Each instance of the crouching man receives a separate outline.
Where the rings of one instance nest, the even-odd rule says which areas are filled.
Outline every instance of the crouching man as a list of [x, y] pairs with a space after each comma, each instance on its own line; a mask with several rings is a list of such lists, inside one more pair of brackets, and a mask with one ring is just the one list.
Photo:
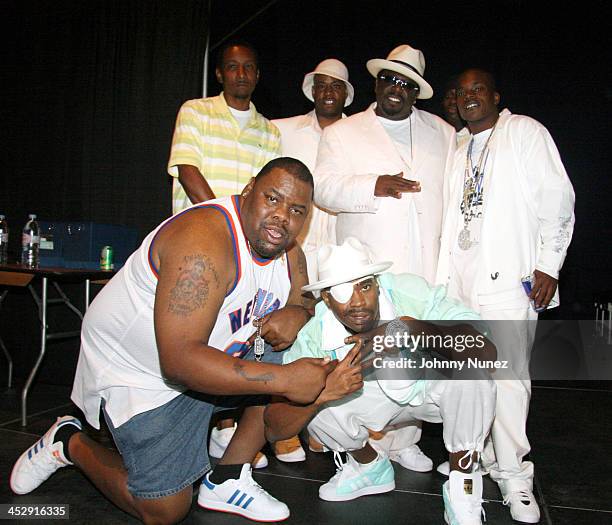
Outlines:
[[[422, 278], [409, 274], [395, 275], [383, 272], [391, 266], [390, 262], [373, 262], [366, 249], [356, 238], [349, 238], [340, 246], [324, 246], [318, 254], [319, 282], [303, 287], [304, 291], [320, 290], [323, 301], [317, 305], [315, 315], [301, 330], [293, 346], [284, 356], [285, 365], [303, 357], [338, 359], [340, 363], [327, 378], [325, 387], [316, 400], [309, 405], [299, 405], [284, 399], [276, 399], [265, 410], [266, 437], [272, 442], [295, 434], [307, 425], [308, 432], [333, 452], [338, 469], [335, 475], [319, 489], [319, 498], [329, 501], [345, 501], [368, 495], [388, 492], [395, 488], [393, 467], [385, 454], [372, 448], [368, 441], [368, 429], [378, 431], [395, 428], [418, 420], [444, 424], [443, 435], [452, 471], [443, 488], [446, 522], [452, 524], [481, 524], [482, 474], [477, 470], [478, 458], [494, 417], [495, 385], [490, 378], [463, 380], [449, 379], [439, 372], [428, 370], [421, 378], [388, 376], [375, 366], [388, 359], [397, 361], [406, 349], [394, 356], [393, 352], [370, 354], [375, 342], [390, 334], [394, 338], [411, 334], [448, 337], [480, 337], [484, 344], [482, 348], [462, 351], [460, 358], [455, 350], [436, 349], [440, 355], [454, 359], [495, 358], [495, 348], [486, 337], [466, 322], [479, 319], [477, 314], [446, 297], [443, 287], [431, 287]], [[442, 326], [427, 321], [466, 321]], [[344, 464], [339, 452], [348, 451]]]

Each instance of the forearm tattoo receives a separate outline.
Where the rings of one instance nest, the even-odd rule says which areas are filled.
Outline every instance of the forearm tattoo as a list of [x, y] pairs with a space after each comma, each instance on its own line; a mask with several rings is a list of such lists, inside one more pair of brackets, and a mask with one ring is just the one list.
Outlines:
[[209, 285], [212, 283], [219, 287], [219, 279], [214, 265], [207, 256], [199, 254], [185, 256], [184, 263], [179, 269], [179, 274], [175, 286], [170, 292], [170, 299], [168, 311], [182, 317], [188, 316], [196, 310], [203, 307], [206, 303], [209, 293]]
[[244, 363], [238, 362], [233, 365], [234, 370], [238, 375], [242, 377], [248, 381], [265, 382], [273, 380], [275, 377], [273, 373], [267, 373], [251, 376], [246, 373]]

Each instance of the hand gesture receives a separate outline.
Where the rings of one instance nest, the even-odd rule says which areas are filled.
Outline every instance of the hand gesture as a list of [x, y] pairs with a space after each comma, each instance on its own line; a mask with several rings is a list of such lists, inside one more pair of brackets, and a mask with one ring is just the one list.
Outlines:
[[362, 346], [360, 342], [352, 348], [342, 361], [338, 363], [334, 370], [327, 376], [325, 387], [317, 399], [317, 403], [321, 404], [340, 399], [362, 388], [363, 386], [361, 355]]
[[420, 182], [403, 178], [403, 171], [395, 175], [383, 175], [379, 176], [376, 182], [374, 193], [375, 196], [380, 197], [392, 197], [397, 199], [401, 199], [403, 193], [421, 192]]

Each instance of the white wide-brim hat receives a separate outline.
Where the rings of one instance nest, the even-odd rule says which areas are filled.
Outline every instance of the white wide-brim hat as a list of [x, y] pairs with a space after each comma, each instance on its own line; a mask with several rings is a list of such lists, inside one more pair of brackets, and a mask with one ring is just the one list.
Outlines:
[[392, 266], [393, 262], [373, 262], [368, 249], [357, 239], [353, 237], [347, 237], [341, 246], [329, 244], [321, 247], [317, 255], [319, 281], [302, 287], [302, 291], [316, 291], [340, 284], [354, 281], [359, 278], [378, 274], [383, 272]]
[[336, 59], [331, 58], [322, 61], [317, 66], [314, 71], [307, 73], [304, 78], [302, 86], [303, 93], [310, 101], [314, 101], [312, 94], [312, 89], [314, 81], [314, 76], [317, 74], [326, 75], [344, 82], [347, 88], [347, 97], [345, 101], [344, 107], [350, 106], [354, 98], [354, 89], [352, 85], [349, 81], [349, 76], [347, 67], [340, 61]]
[[412, 48], [410, 45], [405, 44], [397, 47], [391, 51], [386, 59], [372, 59], [368, 61], [366, 65], [369, 72], [376, 78], [381, 70], [387, 70], [399, 73], [411, 79], [417, 83], [419, 87], [418, 99], [430, 99], [433, 95], [433, 90], [423, 77], [425, 69], [425, 59], [423, 54], [420, 50]]

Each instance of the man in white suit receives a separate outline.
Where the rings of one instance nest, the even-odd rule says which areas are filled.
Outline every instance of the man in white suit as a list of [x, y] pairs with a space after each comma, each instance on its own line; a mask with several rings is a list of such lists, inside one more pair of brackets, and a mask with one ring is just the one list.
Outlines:
[[[315, 69], [304, 76], [302, 90], [305, 96], [314, 103], [314, 109], [306, 114], [272, 121], [281, 133], [281, 144], [283, 156], [298, 158], [313, 172], [315, 168], [319, 143], [324, 129], [344, 117], [343, 109], [352, 103], [354, 96], [354, 89], [349, 80], [348, 68], [342, 62], [333, 58], [328, 58], [319, 63]], [[317, 281], [317, 252], [320, 247], [329, 243], [335, 243], [335, 216], [313, 205], [310, 215], [297, 239], [307, 259], [309, 282]]]
[[453, 128], [439, 117], [414, 107], [415, 100], [432, 98], [433, 90], [423, 77], [425, 60], [422, 52], [406, 44], [392, 50], [387, 59], [373, 59], [367, 62], [368, 71], [376, 78], [376, 102], [365, 111], [338, 122], [324, 130], [315, 171], [315, 203], [338, 214], [336, 232], [338, 243], [342, 243], [347, 236], [355, 236], [372, 250], [378, 258], [393, 261], [392, 273], [410, 272], [433, 282], [438, 258], [443, 209], [443, 180], [445, 168], [455, 150], [455, 133]]
[[[393, 261], [391, 273], [412, 273], [433, 282], [436, 272], [443, 212], [445, 169], [455, 150], [455, 130], [439, 117], [413, 107], [416, 100], [432, 98], [433, 90], [424, 78], [425, 60], [422, 52], [407, 45], [400, 45], [391, 51], [386, 59], [372, 59], [367, 62], [368, 71], [376, 78], [376, 102], [363, 112], [341, 120], [325, 129], [320, 143], [315, 171], [315, 201], [317, 205], [337, 214], [336, 233], [337, 242], [342, 243], [347, 237], [354, 236], [370, 249], [377, 259]], [[388, 433], [383, 439], [382, 448], [389, 450], [390, 457], [406, 465], [405, 459], [422, 471], [432, 470], [431, 460], [422, 454], [416, 443], [420, 437], [420, 430], [415, 426]]]
[[[343, 109], [352, 103], [354, 96], [354, 89], [349, 80], [348, 70], [342, 62], [333, 58], [329, 58], [319, 63], [315, 69], [304, 76], [302, 90], [305, 96], [314, 103], [314, 109], [306, 114], [272, 121], [281, 133], [282, 156], [298, 158], [313, 172], [315, 165], [319, 143], [323, 129], [343, 117]], [[296, 241], [305, 253], [309, 282], [317, 281], [317, 251], [323, 245], [335, 242], [335, 217], [315, 206], [313, 206]], [[287, 462], [305, 461], [305, 454], [298, 436], [271, 444], [277, 459]], [[309, 437], [309, 446], [312, 451], [323, 452], [323, 446]]]
[[[526, 427], [531, 392], [529, 362], [539, 310], [558, 305], [557, 280], [573, 233], [574, 217], [574, 191], [552, 137], [543, 125], [529, 117], [499, 110], [500, 95], [492, 75], [484, 70], [468, 69], [458, 77], [456, 93], [458, 109], [470, 132], [470, 140], [458, 149], [448, 174], [449, 199], [443, 231], [437, 281], [448, 286], [448, 295], [469, 306], [490, 323], [492, 337], [500, 359], [511, 362], [511, 369], [497, 381], [496, 413], [489, 441], [483, 452], [482, 464], [499, 487], [514, 520], [526, 523], [539, 523], [540, 511], [533, 494], [534, 464], [524, 459], [530, 450]], [[530, 276], [532, 289], [528, 297], [521, 281]]]

